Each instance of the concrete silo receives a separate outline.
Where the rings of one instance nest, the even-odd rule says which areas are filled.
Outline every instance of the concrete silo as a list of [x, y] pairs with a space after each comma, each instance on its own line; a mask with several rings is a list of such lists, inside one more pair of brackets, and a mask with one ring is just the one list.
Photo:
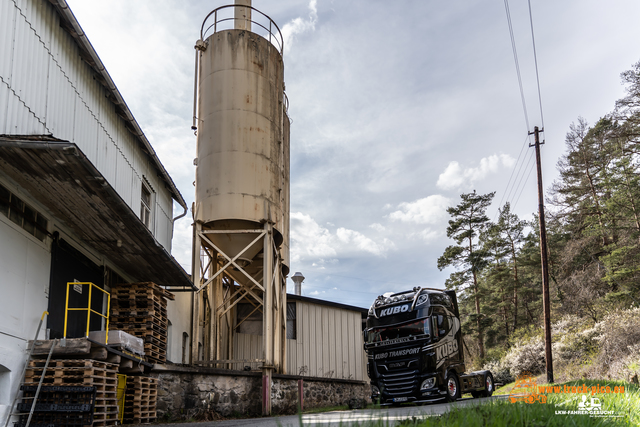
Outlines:
[[[289, 270], [289, 123], [284, 85], [283, 40], [278, 26], [267, 16], [251, 6], [250, 0], [214, 9], [204, 20], [196, 47], [196, 77], [194, 111], [194, 129], [197, 135], [196, 192], [194, 207], [193, 281], [201, 291], [195, 294], [191, 362], [227, 368], [260, 367], [263, 372], [263, 385], [270, 384], [272, 372], [284, 373], [286, 349], [286, 276]], [[240, 326], [254, 321], [254, 334], [239, 334]], [[256, 313], [262, 312], [261, 336], [255, 330]], [[264, 395], [263, 412], [270, 412], [270, 398]], [[248, 311], [238, 309], [247, 305], [254, 309]]]

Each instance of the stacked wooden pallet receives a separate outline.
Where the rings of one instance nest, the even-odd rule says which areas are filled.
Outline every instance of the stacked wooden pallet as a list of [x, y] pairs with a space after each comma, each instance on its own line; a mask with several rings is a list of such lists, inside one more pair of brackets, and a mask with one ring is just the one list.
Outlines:
[[[86, 387], [95, 388], [95, 397], [93, 409], [92, 425], [97, 427], [117, 425], [118, 409], [116, 395], [118, 365], [89, 359], [57, 359], [49, 362], [43, 382], [45, 386], [49, 387], [51, 392], [55, 392], [58, 386], [63, 391], [62, 387]], [[45, 359], [32, 359], [25, 373], [25, 388], [36, 386], [40, 380], [46, 361]], [[59, 418], [63, 416], [58, 412], [39, 411], [37, 420], [33, 421], [37, 424], [55, 424], [61, 422]], [[67, 413], [64, 425], [91, 425], [90, 421], [82, 417], [71, 419]], [[24, 403], [30, 405], [30, 400], [26, 398], [30, 395], [26, 392]], [[52, 397], [59, 400], [61, 395], [59, 393]], [[54, 404], [70, 404], [64, 401]], [[41, 402], [39, 397], [38, 403], [46, 404]]]
[[111, 306], [110, 329], [118, 329], [137, 337], [143, 338], [145, 342], [145, 354], [148, 361], [156, 363], [166, 363], [167, 335], [167, 299], [174, 300], [174, 295], [152, 282], [141, 282], [143, 283], [124, 284], [111, 287]]
[[127, 383], [125, 395], [124, 414], [124, 424], [132, 424], [152, 423], [156, 420], [157, 391], [157, 379], [152, 377], [132, 376], [127, 377]]

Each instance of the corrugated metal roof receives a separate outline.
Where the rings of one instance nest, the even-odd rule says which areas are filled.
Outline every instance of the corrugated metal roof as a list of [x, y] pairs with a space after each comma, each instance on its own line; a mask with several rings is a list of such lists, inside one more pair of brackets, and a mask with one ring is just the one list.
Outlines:
[[295, 301], [296, 300], [322, 305], [339, 308], [345, 309], [347, 310], [360, 312], [365, 319], [368, 312], [368, 308], [365, 308], [354, 306], [333, 302], [309, 297], [299, 295], [286, 293], [287, 300]]
[[0, 168], [14, 180], [47, 207], [57, 217], [65, 219], [65, 224], [87, 243], [139, 281], [152, 281], [162, 286], [181, 287], [185, 290], [191, 290], [193, 285], [188, 275], [179, 264], [154, 237], [122, 198], [93, 165], [76, 144], [41, 135], [15, 136], [1, 135], [0, 140]]

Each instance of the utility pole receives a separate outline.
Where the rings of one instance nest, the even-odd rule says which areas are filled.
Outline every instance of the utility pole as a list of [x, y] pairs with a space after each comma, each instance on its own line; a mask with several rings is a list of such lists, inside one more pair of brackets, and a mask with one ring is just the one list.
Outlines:
[[543, 190], [540, 151], [540, 146], [539, 133], [544, 131], [535, 126], [534, 131], [529, 133], [535, 135], [535, 146], [538, 186], [539, 212], [540, 240], [541, 259], [542, 269], [543, 303], [545, 338], [545, 351], [547, 382], [554, 383], [551, 338], [550, 313], [549, 280], [546, 231], [545, 219]]

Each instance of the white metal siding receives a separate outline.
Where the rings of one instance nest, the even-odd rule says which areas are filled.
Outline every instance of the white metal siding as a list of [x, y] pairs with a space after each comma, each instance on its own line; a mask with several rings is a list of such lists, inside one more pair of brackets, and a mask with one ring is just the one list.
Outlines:
[[[261, 359], [264, 357], [263, 350], [263, 339], [262, 335], [254, 335], [250, 334], [236, 333], [234, 336], [234, 359], [239, 360], [250, 360]], [[238, 363], [233, 366], [233, 369], [242, 370], [246, 364], [256, 368], [256, 364]]]
[[80, 51], [73, 38], [59, 26], [59, 17], [50, 3], [36, 0], [0, 0], [0, 134], [51, 134], [58, 138], [76, 143], [135, 213], [139, 215], [140, 185], [143, 176], [148, 178], [156, 194], [155, 223], [152, 228], [159, 243], [170, 250], [172, 203], [171, 195], [157, 176], [154, 164], [143, 154], [136, 138], [126, 129], [123, 119], [116, 114], [114, 105], [106, 98], [106, 89], [93, 78], [93, 72], [80, 56]]
[[287, 373], [293, 375], [302, 374], [308, 376], [350, 379], [363, 381], [367, 380], [366, 367], [366, 356], [363, 349], [363, 340], [361, 330], [361, 313], [329, 306], [318, 305], [296, 300], [297, 310], [296, 316], [297, 340], [287, 339]]

